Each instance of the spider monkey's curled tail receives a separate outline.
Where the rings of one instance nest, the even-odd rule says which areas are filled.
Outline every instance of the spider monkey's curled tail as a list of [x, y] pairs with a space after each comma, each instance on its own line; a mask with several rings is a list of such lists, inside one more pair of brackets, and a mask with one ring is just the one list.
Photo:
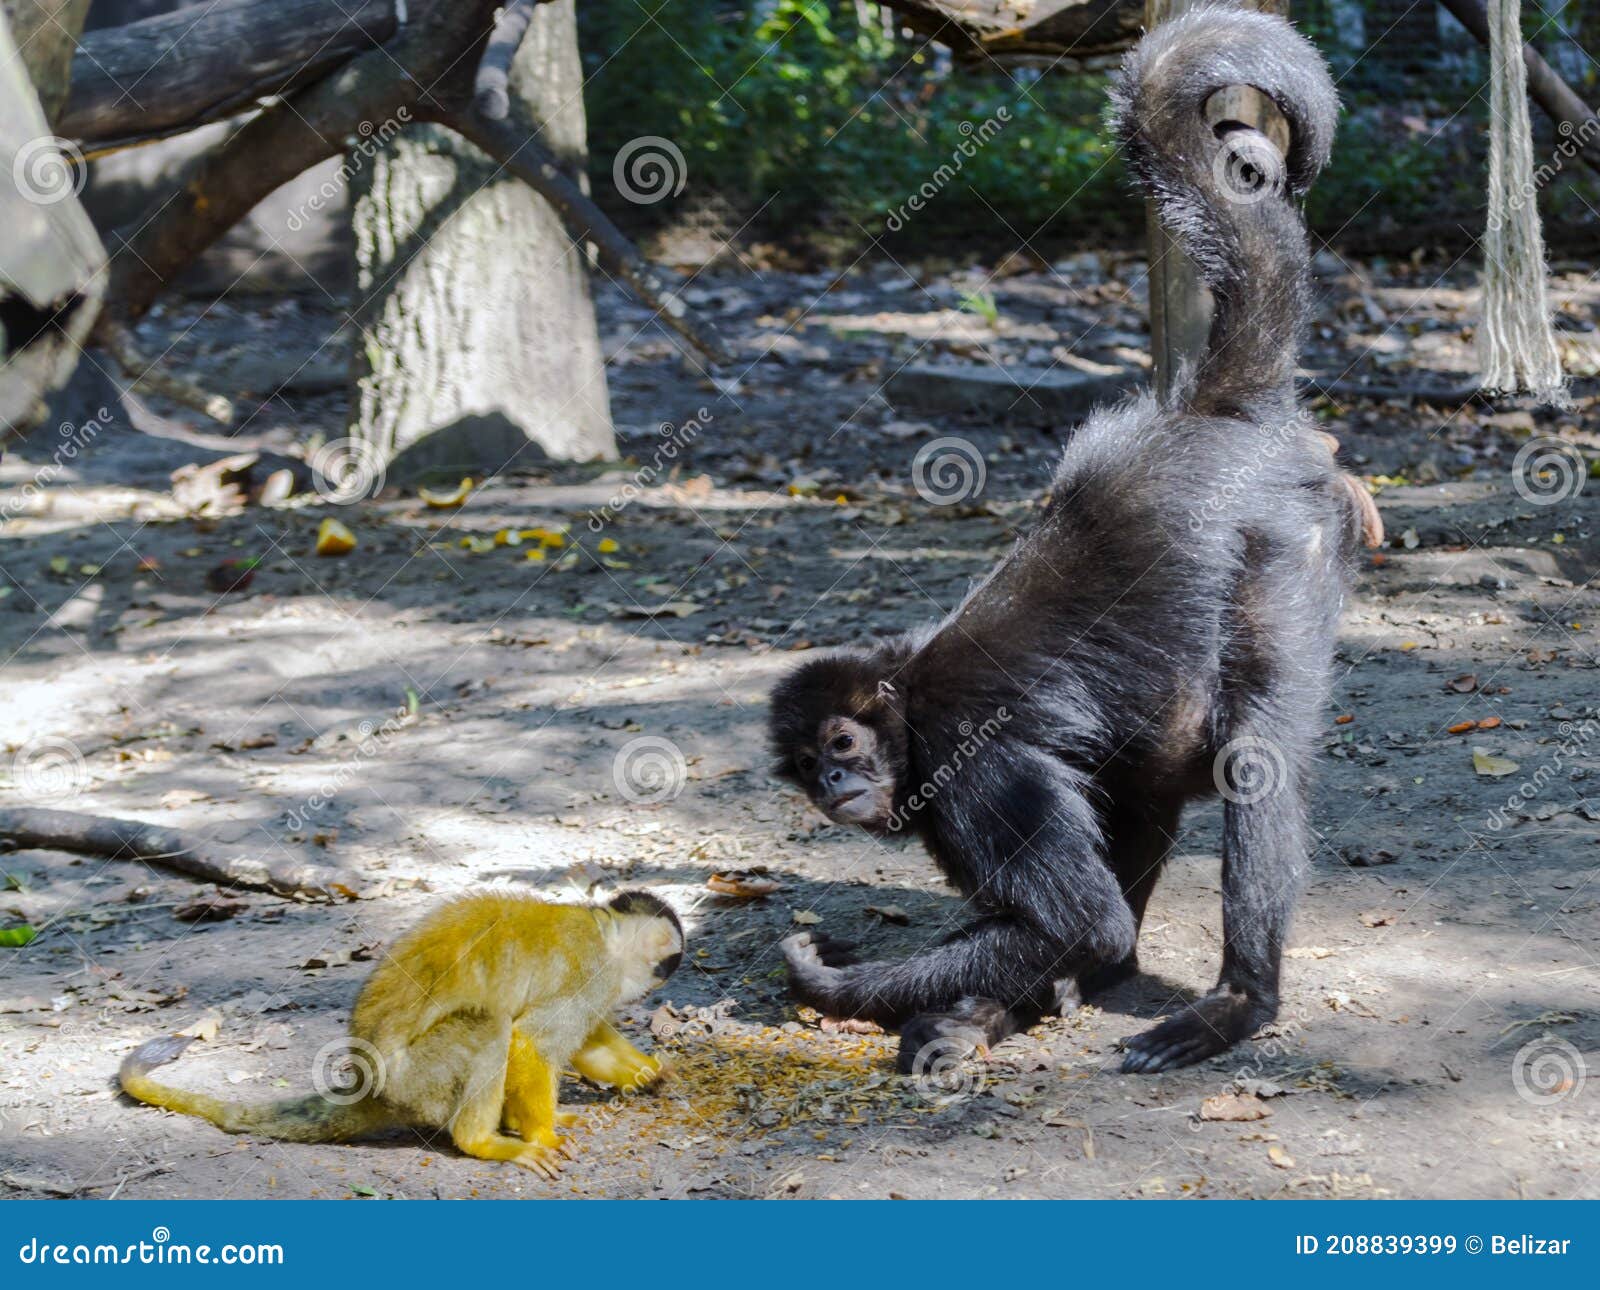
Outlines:
[[[1157, 203], [1163, 220], [1214, 293], [1215, 310], [1204, 355], [1174, 398], [1203, 414], [1235, 415], [1256, 400], [1289, 394], [1308, 303], [1308, 252], [1304, 227], [1296, 205], [1328, 158], [1338, 110], [1337, 93], [1321, 55], [1281, 17], [1226, 7], [1209, 7], [1189, 12], [1147, 35], [1129, 54], [1112, 89], [1113, 122], [1134, 174]], [[1239, 85], [1255, 87], [1275, 103], [1291, 129], [1287, 158], [1261, 133], [1236, 121], [1207, 122], [1207, 103], [1218, 90]]]

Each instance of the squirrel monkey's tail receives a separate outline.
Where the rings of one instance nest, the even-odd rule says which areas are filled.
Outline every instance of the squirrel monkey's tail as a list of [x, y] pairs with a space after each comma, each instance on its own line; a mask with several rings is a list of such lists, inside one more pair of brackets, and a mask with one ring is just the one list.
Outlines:
[[[1219, 5], [1195, 9], [1157, 28], [1130, 51], [1112, 88], [1114, 123], [1133, 172], [1159, 207], [1162, 218], [1214, 292], [1216, 307], [1205, 353], [1179, 398], [1199, 412], [1232, 415], [1257, 398], [1291, 393], [1294, 363], [1308, 307], [1308, 249], [1297, 204], [1328, 157], [1339, 103], [1321, 54], [1281, 17]], [[1213, 96], [1229, 86], [1252, 86], [1272, 100], [1286, 119], [1290, 138], [1287, 157], [1261, 132], [1233, 119], [1210, 120]]]
[[177, 1058], [193, 1041], [191, 1036], [164, 1036], [146, 1042], [123, 1060], [118, 1073], [123, 1091], [145, 1103], [205, 1119], [229, 1133], [254, 1133], [285, 1141], [312, 1142], [342, 1141], [393, 1124], [393, 1118], [379, 1102], [367, 1095], [345, 1104], [319, 1095], [258, 1102], [233, 1102], [177, 1088], [149, 1078], [150, 1071]]

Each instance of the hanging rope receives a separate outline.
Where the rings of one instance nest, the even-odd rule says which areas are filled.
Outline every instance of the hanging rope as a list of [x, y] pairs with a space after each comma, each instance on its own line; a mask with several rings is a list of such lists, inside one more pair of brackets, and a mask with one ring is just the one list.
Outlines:
[[1487, 0], [1490, 29], [1490, 124], [1488, 222], [1484, 244], [1483, 319], [1476, 335], [1482, 387], [1497, 392], [1529, 391], [1546, 401], [1560, 402], [1565, 396], [1564, 380], [1547, 298], [1545, 257], [1538, 211], [1519, 0]]

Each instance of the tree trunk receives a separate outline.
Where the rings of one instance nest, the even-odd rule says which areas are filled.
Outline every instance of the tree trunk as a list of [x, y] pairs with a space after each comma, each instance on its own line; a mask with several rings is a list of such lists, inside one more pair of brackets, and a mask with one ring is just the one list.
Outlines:
[[[584, 247], [571, 238], [545, 200], [442, 126], [411, 126], [365, 157], [360, 146], [352, 155], [360, 336], [356, 346], [350, 434], [374, 446], [394, 479], [446, 471], [485, 473], [550, 457], [576, 461], [615, 457], [616, 452]], [[573, 0], [540, 6], [511, 70], [512, 118], [548, 148], [575, 179], [583, 174], [586, 143]]]
[[48, 122], [55, 123], [66, 101], [72, 69], [73, 56], [89, 7], [89, 0], [0, 0], [0, 8], [9, 20], [11, 33]]
[[104, 287], [104, 251], [76, 196], [76, 173], [57, 149], [12, 35], [7, 15], [13, 0], [7, 0], [8, 9], [0, 9], [0, 230], [0, 379], [0, 447], [35, 424], [44, 413], [43, 395], [64, 385], [77, 361], [79, 347], [95, 319]]

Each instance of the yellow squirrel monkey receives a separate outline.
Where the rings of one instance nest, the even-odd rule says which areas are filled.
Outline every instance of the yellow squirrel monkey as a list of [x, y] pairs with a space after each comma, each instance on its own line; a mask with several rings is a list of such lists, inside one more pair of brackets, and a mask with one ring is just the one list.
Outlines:
[[180, 1056], [192, 1039], [173, 1035], [148, 1041], [123, 1060], [118, 1074], [124, 1091], [145, 1103], [204, 1118], [224, 1130], [303, 1142], [342, 1141], [394, 1126], [447, 1128], [457, 1149], [476, 1158], [510, 1161], [555, 1179], [567, 1141], [554, 1131], [579, 1119], [557, 1108], [558, 1079], [568, 1064], [588, 1079], [626, 1089], [646, 1088], [662, 1076], [661, 1062], [635, 1049], [607, 1020], [620, 1004], [641, 999], [668, 979], [682, 961], [683, 928], [673, 909], [650, 892], [622, 891], [606, 905], [563, 905], [519, 895], [487, 894], [466, 897], [441, 907], [400, 938], [361, 989], [350, 1018], [351, 1055], [368, 1068], [365, 1088], [262, 1102], [233, 1102], [176, 1088], [151, 1079], [149, 1071]]

